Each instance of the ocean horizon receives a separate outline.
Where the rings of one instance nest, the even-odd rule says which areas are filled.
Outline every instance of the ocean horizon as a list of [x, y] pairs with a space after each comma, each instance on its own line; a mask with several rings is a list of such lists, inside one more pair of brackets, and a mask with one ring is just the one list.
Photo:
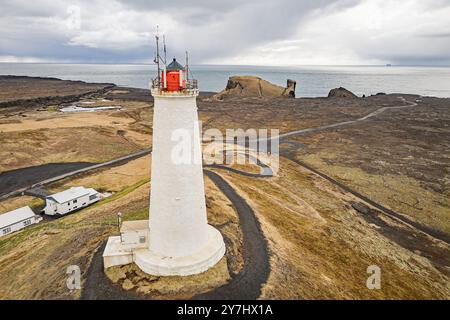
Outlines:
[[[194, 78], [198, 79], [200, 90], [216, 92], [223, 90], [230, 76], [239, 75], [253, 75], [285, 87], [287, 78], [297, 81], [296, 97], [325, 97], [332, 88], [343, 87], [353, 92], [359, 96], [375, 94], [380, 92], [391, 93], [417, 94], [423, 96], [450, 97], [450, 66], [383, 66], [377, 65], [355, 66], [320, 65], [314, 66], [257, 66], [235, 65], [207, 65], [203, 64], [190, 66]], [[149, 80], [156, 75], [156, 66], [151, 64], [49, 63], [10, 63], [2, 62], [0, 66], [0, 75], [14, 75], [27, 76], [54, 77], [66, 80], [79, 80], [89, 82], [99, 82], [114, 83], [119, 86], [142, 88], [148, 88]]]

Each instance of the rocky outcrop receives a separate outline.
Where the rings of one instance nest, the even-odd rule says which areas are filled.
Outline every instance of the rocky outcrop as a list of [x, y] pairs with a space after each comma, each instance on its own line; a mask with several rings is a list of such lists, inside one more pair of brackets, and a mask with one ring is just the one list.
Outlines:
[[342, 87], [341, 87], [330, 90], [328, 95], [329, 99], [330, 97], [347, 98], [357, 98], [357, 96], [350, 91]]
[[0, 108], [19, 107], [23, 108], [34, 107], [43, 107], [51, 105], [57, 105], [65, 103], [71, 103], [79, 100], [82, 98], [94, 97], [104, 94], [116, 86], [111, 83], [89, 83], [82, 81], [63, 80], [55, 78], [19, 76], [9, 75], [0, 75], [0, 88], [2, 88], [0, 95]]
[[42, 97], [27, 99], [22, 99], [14, 100], [10, 101], [0, 102], [0, 108], [15, 107], [21, 107], [25, 108], [32, 107], [43, 107], [51, 105], [58, 105], [68, 103], [72, 103], [78, 101], [83, 98], [90, 98], [98, 96], [104, 94], [108, 91], [115, 87], [115, 85], [111, 85], [100, 89], [86, 92], [81, 94], [61, 96], [52, 96]]
[[352, 208], [361, 213], [365, 215], [367, 215], [369, 214], [371, 209], [368, 206], [361, 202], [352, 201], [351, 204]]
[[289, 96], [293, 98], [295, 98], [296, 81], [291, 79], [287, 79], [287, 85], [285, 93], [285, 95]]
[[296, 82], [288, 78], [286, 87], [282, 87], [274, 84], [255, 76], [234, 76], [229, 78], [225, 90], [213, 96], [214, 99], [219, 100], [235, 97], [263, 97], [267, 98], [280, 97], [290, 97], [295, 98], [295, 92]]

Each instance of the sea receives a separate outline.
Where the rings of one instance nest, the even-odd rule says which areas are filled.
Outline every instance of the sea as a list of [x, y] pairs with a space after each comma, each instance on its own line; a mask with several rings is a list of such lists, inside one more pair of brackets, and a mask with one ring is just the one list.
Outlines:
[[[200, 90], [216, 92], [223, 90], [229, 77], [235, 75], [254, 75], [284, 87], [288, 78], [297, 81], [296, 97], [319, 97], [326, 96], [331, 88], [344, 87], [360, 96], [375, 94], [380, 92], [389, 93], [419, 94], [425, 96], [450, 97], [450, 67], [396, 66], [303, 66], [281, 67], [259, 66], [213, 65], [192, 65], [190, 67], [193, 77], [198, 80]], [[156, 75], [156, 65], [134, 64], [55, 64], [33, 63], [0, 63], [0, 75], [24, 75], [29, 76], [52, 77], [68, 80], [80, 80], [88, 82], [105, 82], [127, 87], [148, 88], [149, 80]]]

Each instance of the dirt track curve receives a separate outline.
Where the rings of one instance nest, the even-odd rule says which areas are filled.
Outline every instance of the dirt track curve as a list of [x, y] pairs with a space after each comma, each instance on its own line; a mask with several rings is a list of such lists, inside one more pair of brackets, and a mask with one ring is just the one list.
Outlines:
[[[267, 281], [270, 271], [268, 247], [267, 241], [264, 236], [259, 223], [252, 208], [247, 203], [221, 176], [214, 172], [205, 169], [205, 174], [211, 179], [230, 201], [238, 214], [240, 226], [243, 234], [243, 252], [244, 264], [243, 269], [226, 284], [210, 291], [193, 297], [193, 299], [205, 300], [203, 299], [228, 300], [240, 299], [247, 300], [255, 300], [260, 296], [262, 285]], [[91, 264], [87, 272], [81, 298], [86, 300], [99, 299], [131, 299], [148, 298], [132, 292], [126, 291], [117, 285], [112, 283], [106, 276], [103, 270], [103, 262], [102, 255], [106, 242], [104, 242], [97, 250], [94, 256]], [[231, 168], [219, 166], [214, 167], [232, 171], [232, 172], [245, 173]]]

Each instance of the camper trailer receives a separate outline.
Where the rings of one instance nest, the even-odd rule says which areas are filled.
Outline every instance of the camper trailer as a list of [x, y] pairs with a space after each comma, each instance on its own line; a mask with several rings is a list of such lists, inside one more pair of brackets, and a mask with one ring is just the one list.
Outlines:
[[91, 204], [100, 200], [101, 196], [95, 189], [82, 187], [71, 187], [71, 188], [61, 192], [50, 195], [46, 197], [46, 205], [44, 209], [43, 208], [43, 213], [47, 215], [64, 215], [81, 208], [89, 206]]

